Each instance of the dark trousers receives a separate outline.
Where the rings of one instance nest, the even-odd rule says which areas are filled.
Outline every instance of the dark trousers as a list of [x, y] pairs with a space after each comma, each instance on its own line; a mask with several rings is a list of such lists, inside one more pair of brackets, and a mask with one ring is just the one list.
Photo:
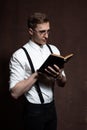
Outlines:
[[28, 103], [25, 105], [24, 114], [24, 130], [57, 130], [57, 117], [56, 113], [55, 106], [54, 102], [50, 102], [52, 103], [44, 104], [36, 104]]

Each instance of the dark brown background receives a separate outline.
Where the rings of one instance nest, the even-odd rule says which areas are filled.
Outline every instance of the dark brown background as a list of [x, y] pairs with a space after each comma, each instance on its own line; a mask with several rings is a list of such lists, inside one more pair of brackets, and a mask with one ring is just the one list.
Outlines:
[[0, 5], [0, 130], [6, 129], [13, 130], [23, 130], [22, 115], [21, 117], [22, 111], [22, 101], [21, 97], [20, 99], [16, 101], [12, 99], [8, 91], [9, 87], [8, 80], [9, 82], [9, 71], [8, 67], [9, 59], [12, 53], [28, 41], [27, 24], [27, 18], [32, 12], [39, 11], [47, 13], [50, 16], [52, 24], [51, 32], [49, 41], [57, 46], [60, 50], [62, 55], [65, 55], [72, 52], [74, 53], [74, 56], [70, 62], [69, 61], [65, 67], [65, 69], [67, 77], [67, 83], [65, 87], [66, 88], [58, 88], [56, 86], [55, 93], [56, 105], [58, 117], [58, 130], [87, 130], [87, 67], [87, 53], [86, 55], [87, 47], [87, 6], [86, 1], [82, 0], [77, 0], [73, 1], [69, 0], [49, 0], [51, 1], [43, 0], [44, 1], [36, 0], [1, 0]]

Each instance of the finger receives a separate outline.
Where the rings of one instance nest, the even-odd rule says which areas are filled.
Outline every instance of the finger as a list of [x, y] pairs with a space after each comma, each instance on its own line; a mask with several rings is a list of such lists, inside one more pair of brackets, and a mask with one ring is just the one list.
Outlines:
[[59, 72], [59, 75], [62, 71], [62, 69], [60, 69], [57, 65], [54, 65], [54, 68], [56, 72]]
[[47, 69], [54, 75], [56, 75], [57, 71], [53, 68], [55, 67], [51, 67], [49, 65]]

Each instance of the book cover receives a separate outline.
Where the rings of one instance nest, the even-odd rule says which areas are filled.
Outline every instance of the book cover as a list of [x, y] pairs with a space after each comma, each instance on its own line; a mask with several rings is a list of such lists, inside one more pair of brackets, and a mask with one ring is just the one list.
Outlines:
[[64, 64], [68, 62], [69, 60], [69, 58], [70, 60], [73, 55], [72, 53], [66, 56], [65, 57], [60, 55], [54, 54], [50, 54], [49, 56], [39, 69], [38, 72], [44, 72], [45, 68], [48, 68], [46, 67], [51, 66], [52, 67], [55, 63], [60, 69], [64, 67]]

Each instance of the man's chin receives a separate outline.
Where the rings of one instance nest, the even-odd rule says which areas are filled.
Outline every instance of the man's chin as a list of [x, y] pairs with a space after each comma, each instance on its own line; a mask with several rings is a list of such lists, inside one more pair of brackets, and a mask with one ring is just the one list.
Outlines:
[[45, 40], [41, 42], [43, 43], [41, 44], [46, 44], [47, 42], [47, 40]]
[[47, 42], [48, 41], [44, 40], [40, 42], [35, 42], [39, 45], [43, 45], [47, 43]]
[[46, 44], [46, 41], [44, 41], [39, 44], [43, 45]]

